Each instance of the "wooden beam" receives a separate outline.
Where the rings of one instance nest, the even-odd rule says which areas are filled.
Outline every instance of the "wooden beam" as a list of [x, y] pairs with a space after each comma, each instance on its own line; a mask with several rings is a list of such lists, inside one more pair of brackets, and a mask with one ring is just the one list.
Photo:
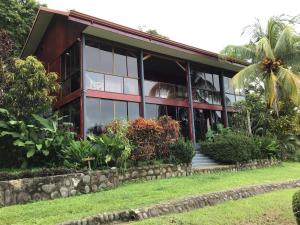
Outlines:
[[179, 63], [181, 62], [175, 61], [176, 64], [184, 71], [186, 71], [186, 68], [181, 64]]
[[143, 57], [143, 61], [144, 61], [150, 58], [151, 57], [153, 56], [149, 54], [150, 55], [147, 55]]

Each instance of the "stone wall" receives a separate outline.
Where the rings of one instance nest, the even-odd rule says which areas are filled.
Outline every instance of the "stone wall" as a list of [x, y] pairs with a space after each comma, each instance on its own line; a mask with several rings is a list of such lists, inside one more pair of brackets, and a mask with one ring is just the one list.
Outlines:
[[268, 193], [269, 192], [284, 189], [300, 187], [300, 180], [296, 180], [287, 182], [268, 184], [251, 186], [219, 192], [204, 194], [168, 202], [168, 203], [159, 204], [148, 207], [117, 212], [99, 214], [78, 220], [66, 222], [59, 225], [69, 225], [86, 224], [90, 225], [109, 224], [113, 224], [132, 221], [147, 219], [148, 218], [161, 216], [173, 213], [187, 212], [194, 209], [201, 208], [208, 206], [212, 206], [226, 201], [235, 200], [251, 197], [258, 194]]
[[205, 167], [193, 168], [193, 174], [202, 173], [210, 173], [223, 172], [227, 171], [230, 172], [234, 172], [243, 170], [247, 170], [263, 168], [270, 167], [272, 166], [281, 164], [281, 161], [276, 159], [264, 159], [260, 160], [254, 160], [247, 163], [240, 163], [233, 165], [221, 165], [210, 167]]
[[165, 165], [148, 166], [144, 167], [132, 168], [125, 170], [112, 169], [97, 171], [92, 171], [84, 173], [78, 173], [43, 177], [27, 178], [5, 181], [0, 181], [0, 206], [4, 206], [33, 201], [52, 199], [77, 195], [80, 194], [84, 194], [110, 188], [115, 187], [127, 181], [136, 180], [149, 180], [160, 179], [179, 176], [187, 176], [191, 174], [191, 166], [164, 164]]

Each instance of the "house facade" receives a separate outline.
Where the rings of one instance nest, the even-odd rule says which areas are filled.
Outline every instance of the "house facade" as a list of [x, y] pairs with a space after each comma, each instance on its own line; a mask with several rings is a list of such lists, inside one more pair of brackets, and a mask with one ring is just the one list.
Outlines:
[[182, 135], [196, 142], [204, 138], [206, 131], [218, 123], [228, 126], [233, 109], [232, 104], [244, 98], [242, 90], [234, 90], [231, 81], [231, 77], [246, 65], [234, 59], [220, 59], [218, 54], [186, 45], [113, 23], [74, 11], [64, 12], [41, 7], [24, 47], [21, 56], [34, 55], [44, 63], [46, 69], [50, 72], [57, 72], [60, 76], [61, 90], [54, 108], [58, 110], [64, 115], [68, 115], [67, 120], [73, 123], [76, 131], [84, 138], [88, 132], [101, 133], [105, 125], [114, 119], [134, 119], [138, 117], [155, 118], [167, 115], [180, 122]]

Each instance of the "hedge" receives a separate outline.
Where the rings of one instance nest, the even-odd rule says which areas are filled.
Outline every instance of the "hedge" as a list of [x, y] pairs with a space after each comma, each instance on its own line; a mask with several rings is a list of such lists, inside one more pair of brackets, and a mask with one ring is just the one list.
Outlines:
[[293, 197], [293, 211], [296, 218], [297, 224], [300, 225], [300, 190], [296, 192]]

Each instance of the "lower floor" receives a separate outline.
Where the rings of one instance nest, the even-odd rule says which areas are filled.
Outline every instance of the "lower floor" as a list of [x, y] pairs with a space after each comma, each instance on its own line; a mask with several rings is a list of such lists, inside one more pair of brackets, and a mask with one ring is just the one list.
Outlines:
[[[75, 132], [84, 136], [89, 133], [93, 133], [97, 135], [101, 134], [108, 123], [115, 119], [124, 120], [132, 120], [144, 115], [145, 118], [151, 118], [156, 119], [162, 116], [168, 116], [179, 122], [181, 135], [186, 138], [193, 139], [194, 135], [195, 143], [205, 139], [206, 132], [210, 129], [216, 129], [217, 124], [225, 124], [224, 112], [222, 109], [216, 110], [194, 107], [192, 113], [188, 106], [169, 105], [149, 103], [145, 103], [145, 107], [144, 112], [142, 112], [141, 103], [137, 102], [115, 100], [109, 99], [90, 97], [86, 97], [85, 107], [84, 110], [81, 103], [81, 99], [80, 97], [59, 108], [60, 115], [67, 116], [64, 118], [64, 122], [69, 122], [73, 124]], [[189, 118], [191, 114], [194, 118]], [[192, 129], [193, 135], [191, 135], [191, 131]], [[230, 116], [230, 111], [227, 115]], [[83, 110], [86, 113], [82, 113]]]

